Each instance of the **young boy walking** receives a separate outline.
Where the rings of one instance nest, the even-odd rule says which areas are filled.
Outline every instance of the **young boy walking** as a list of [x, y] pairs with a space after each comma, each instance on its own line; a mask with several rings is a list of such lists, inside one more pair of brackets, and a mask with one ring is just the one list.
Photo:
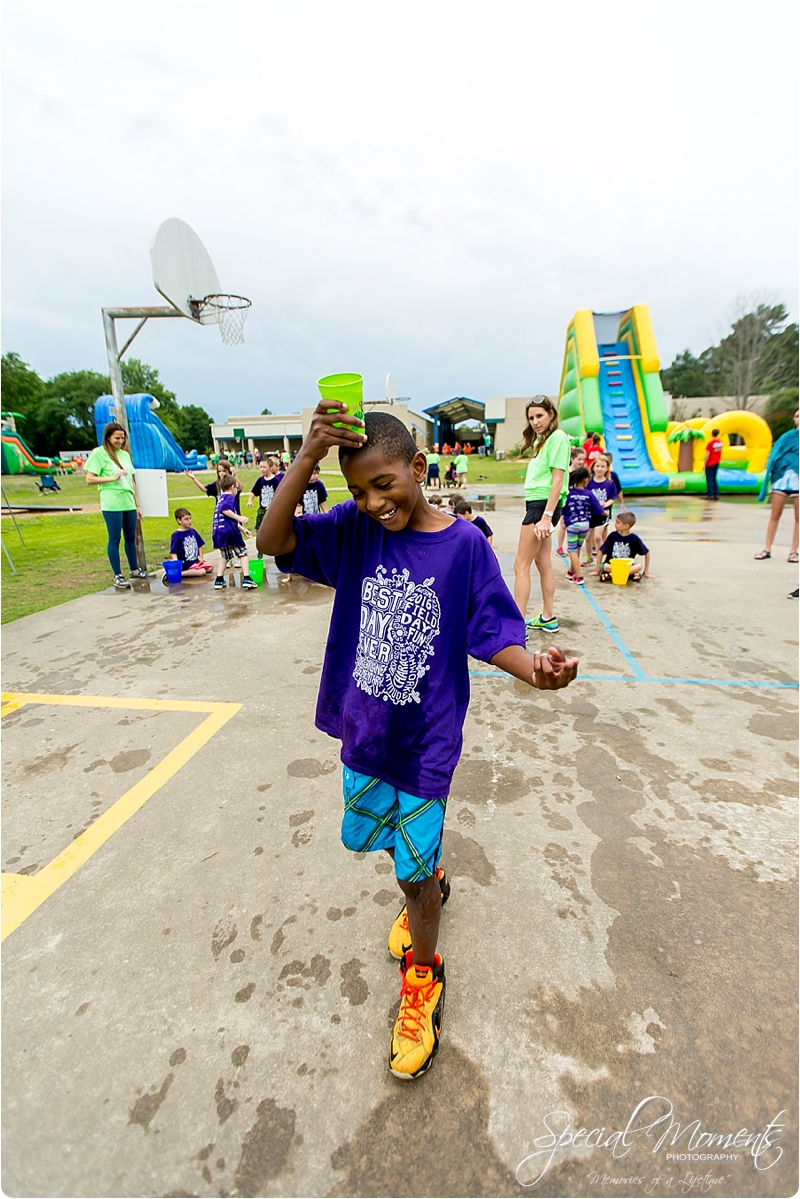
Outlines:
[[248, 518], [236, 511], [237, 481], [232, 475], [224, 474], [219, 479], [220, 495], [215, 508], [212, 526], [212, 540], [214, 548], [220, 551], [220, 555], [214, 585], [215, 590], [223, 590], [226, 585], [224, 577], [226, 566], [234, 564], [239, 558], [242, 571], [241, 589], [256, 589], [257, 585], [249, 575], [249, 559], [241, 529], [248, 522]]
[[[258, 550], [275, 555], [277, 566], [336, 589], [316, 712], [316, 727], [342, 741], [344, 812], [341, 837], [346, 847], [355, 851], [386, 850], [394, 860], [396, 876], [406, 902], [389, 935], [390, 952], [402, 959], [400, 1006], [389, 1049], [389, 1069], [401, 1079], [414, 1079], [428, 1069], [439, 1046], [445, 997], [445, 968], [437, 947], [440, 911], [450, 887], [439, 867], [446, 799], [462, 746], [462, 728], [469, 700], [468, 652], [541, 689], [564, 688], [577, 674], [577, 659], [566, 659], [557, 648], [530, 655], [525, 649], [525, 626], [485, 537], [467, 521], [448, 519], [426, 502], [423, 492], [428, 463], [402, 422], [390, 414], [374, 413], [336, 429], [345, 405], [321, 401], [296, 460], [279, 488], [258, 533]], [[316, 462], [335, 445], [352, 499], [321, 515], [293, 517]]]

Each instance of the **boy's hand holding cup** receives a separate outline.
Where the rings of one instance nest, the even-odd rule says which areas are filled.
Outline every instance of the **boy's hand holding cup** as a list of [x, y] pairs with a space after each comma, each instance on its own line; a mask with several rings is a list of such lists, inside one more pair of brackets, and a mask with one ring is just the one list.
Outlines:
[[365, 441], [363, 414], [363, 377], [355, 374], [339, 374], [324, 377], [318, 381], [321, 399], [315, 411], [307, 439], [304, 446], [316, 460], [322, 459], [331, 447], [342, 445], [360, 447]]

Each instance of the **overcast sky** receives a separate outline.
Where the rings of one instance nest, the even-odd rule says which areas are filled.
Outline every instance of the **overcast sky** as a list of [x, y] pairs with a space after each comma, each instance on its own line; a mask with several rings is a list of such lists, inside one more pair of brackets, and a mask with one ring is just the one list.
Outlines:
[[199, 403], [217, 419], [262, 411], [295, 411], [316, 400], [315, 380], [322, 374], [351, 369], [364, 374], [366, 398], [382, 396], [386, 372], [417, 409], [453, 396], [521, 395], [558, 389], [566, 325], [580, 306], [605, 311], [649, 303], [663, 365], [686, 346], [697, 352], [721, 336], [738, 297], [764, 293], [797, 312], [797, 7], [791, 3], [439, 3], [339, 3], [160, 3], [10, 3], [3, 6], [3, 351], [15, 350], [44, 377], [69, 369], [107, 370], [100, 307], [162, 303], [153, 287], [148, 246], [162, 219], [178, 215], [197, 230], [226, 289], [252, 298], [244, 347], [224, 347], [216, 330], [177, 320], [149, 322], [129, 352], [154, 366], [183, 403]]

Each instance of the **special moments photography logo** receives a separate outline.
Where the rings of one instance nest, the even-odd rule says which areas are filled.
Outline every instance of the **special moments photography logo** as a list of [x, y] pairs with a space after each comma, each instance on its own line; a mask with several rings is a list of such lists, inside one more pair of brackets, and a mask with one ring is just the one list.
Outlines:
[[[562, 1111], [547, 1113], [542, 1122], [547, 1132], [533, 1140], [534, 1150], [520, 1162], [516, 1172], [517, 1181], [524, 1187], [535, 1187], [569, 1149], [588, 1149], [604, 1151], [616, 1162], [625, 1159], [637, 1144], [652, 1140], [652, 1155], [663, 1154], [664, 1164], [675, 1164], [693, 1170], [727, 1162], [739, 1162], [749, 1155], [755, 1168], [760, 1171], [771, 1170], [783, 1157], [783, 1149], [778, 1143], [786, 1128], [780, 1121], [785, 1108], [761, 1130], [740, 1129], [720, 1131], [706, 1129], [699, 1118], [682, 1124], [675, 1116], [673, 1105], [666, 1097], [655, 1095], [642, 1100], [633, 1111], [624, 1129], [611, 1132], [605, 1128], [576, 1128], [569, 1113]], [[589, 1177], [595, 1182], [638, 1184], [646, 1194], [660, 1184], [670, 1187], [675, 1182], [660, 1175], [649, 1178], [608, 1178], [594, 1169]], [[711, 1179], [710, 1175], [699, 1180], [708, 1182], [704, 1189], [723, 1179]]]

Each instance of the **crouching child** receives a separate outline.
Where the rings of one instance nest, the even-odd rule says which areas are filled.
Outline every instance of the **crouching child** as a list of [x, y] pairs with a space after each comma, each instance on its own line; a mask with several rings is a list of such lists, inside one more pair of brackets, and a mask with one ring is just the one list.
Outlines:
[[619, 512], [615, 522], [615, 531], [609, 534], [601, 546], [596, 568], [594, 572], [595, 576], [600, 575], [602, 581], [610, 581], [611, 575], [609, 563], [610, 559], [634, 559], [641, 556], [645, 563], [632, 566], [629, 578], [633, 581], [638, 581], [645, 577], [654, 577], [650, 572], [650, 551], [632, 530], [636, 522], [636, 515], [629, 511]]

